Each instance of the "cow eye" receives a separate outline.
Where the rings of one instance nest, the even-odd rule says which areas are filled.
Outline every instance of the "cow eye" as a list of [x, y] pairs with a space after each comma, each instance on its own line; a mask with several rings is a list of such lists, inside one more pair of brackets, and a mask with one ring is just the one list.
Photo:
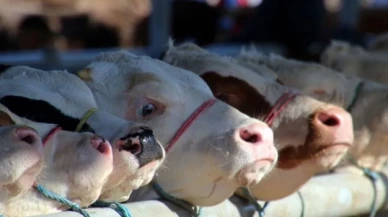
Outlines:
[[156, 108], [156, 106], [154, 104], [150, 103], [146, 104], [145, 104], [142, 109], [141, 113], [142, 117], [144, 117], [150, 115]]

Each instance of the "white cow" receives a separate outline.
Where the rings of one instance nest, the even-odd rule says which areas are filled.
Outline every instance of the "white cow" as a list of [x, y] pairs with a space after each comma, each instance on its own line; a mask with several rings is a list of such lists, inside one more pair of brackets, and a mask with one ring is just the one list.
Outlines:
[[[137, 56], [125, 51], [102, 53], [79, 74], [91, 89], [98, 105], [102, 109], [121, 117], [151, 126], [167, 151], [166, 160], [154, 180], [166, 192], [175, 197], [200, 206], [209, 206], [219, 203], [231, 196], [238, 187], [257, 184], [272, 169], [277, 160], [277, 153], [273, 143], [273, 132], [265, 123], [251, 118], [222, 102], [215, 99], [206, 83], [197, 76], [190, 72], [170, 65], [158, 60], [145, 56]], [[150, 188], [146, 188], [136, 194], [133, 200], [158, 198], [157, 194]]]
[[353, 46], [345, 42], [337, 41], [332, 41], [330, 45], [324, 51], [321, 56], [321, 63], [324, 65], [333, 69], [349, 75], [355, 75], [361, 78], [374, 81], [382, 84], [387, 85], [388, 83], [388, 66], [387, 55], [383, 55], [374, 53], [370, 53], [366, 51], [362, 48], [358, 46]]
[[43, 147], [41, 139], [35, 130], [26, 126], [20, 125], [16, 125], [2, 112], [0, 112], [0, 205], [0, 211], [1, 209], [1, 205], [25, 193], [34, 183], [43, 166]]
[[316, 173], [330, 169], [338, 163], [347, 151], [353, 141], [352, 120], [351, 115], [339, 107], [321, 102], [304, 95], [293, 95], [297, 90], [286, 87], [274, 81], [274, 77], [271, 72], [262, 72], [269, 75], [269, 78], [261, 76], [254, 72], [241, 66], [231, 58], [212, 54], [192, 43], [186, 43], [179, 46], [169, 45], [168, 49], [163, 56], [163, 60], [171, 64], [191, 71], [201, 76], [211, 88], [214, 95], [248, 115], [259, 119], [266, 118], [268, 123], [273, 122], [271, 126], [274, 131], [276, 146], [279, 152], [279, 161], [275, 170], [268, 175], [263, 181], [251, 188], [252, 194], [259, 200], [273, 200], [282, 198], [296, 191]]
[[154, 137], [152, 131], [147, 127], [124, 120], [101, 110], [98, 110], [89, 116], [84, 115], [90, 109], [97, 107], [92, 94], [88, 87], [75, 75], [62, 71], [44, 71], [23, 66], [16, 66], [8, 69], [0, 75], [0, 102], [16, 114], [20, 116], [36, 122], [53, 123], [57, 124], [67, 131], [74, 131], [78, 123], [86, 119], [81, 131], [95, 132], [103, 137], [108, 139], [112, 145], [114, 159], [114, 171], [105, 185], [100, 199], [106, 201], [124, 201], [128, 199], [132, 190], [149, 183], [154, 175], [156, 170], [164, 159], [164, 150]]
[[[112, 149], [109, 143], [100, 137], [91, 133], [78, 133], [58, 130], [55, 124], [49, 124], [33, 122], [19, 117], [12, 113], [4, 106], [0, 104], [0, 118], [2, 124], [14, 125], [16, 127], [22, 124], [32, 128], [15, 128], [19, 131], [10, 131], [12, 136], [16, 136], [29, 144], [21, 144], [28, 145], [32, 148], [39, 149], [38, 153], [19, 155], [19, 158], [23, 158], [24, 166], [32, 165], [29, 170], [26, 176], [22, 177], [22, 184], [31, 186], [35, 182], [49, 190], [79, 204], [83, 207], [90, 205], [98, 199], [102, 189], [113, 169], [113, 160]], [[18, 197], [3, 202], [0, 212], [8, 217], [19, 217], [56, 212], [67, 209], [68, 207], [45, 197], [32, 188]], [[13, 142], [19, 142], [10, 138], [12, 146], [19, 147]], [[40, 138], [44, 138], [42, 150], [42, 142]], [[43, 158], [38, 154], [43, 152]], [[3, 166], [3, 160], [1, 166]]]
[[265, 65], [272, 69], [278, 75], [278, 79], [286, 85], [292, 87], [300, 89], [304, 93], [320, 100], [337, 104], [349, 109], [353, 117], [355, 138], [353, 146], [349, 151], [358, 161], [361, 166], [367, 167], [376, 170], [380, 170], [388, 159], [388, 150], [385, 145], [388, 141], [388, 120], [386, 119], [388, 110], [387, 104], [388, 88], [375, 82], [363, 80], [355, 76], [342, 74], [316, 63], [305, 62], [289, 59], [276, 55], [266, 55], [260, 54], [254, 51], [247, 51], [240, 55], [239, 59], [258, 65]]

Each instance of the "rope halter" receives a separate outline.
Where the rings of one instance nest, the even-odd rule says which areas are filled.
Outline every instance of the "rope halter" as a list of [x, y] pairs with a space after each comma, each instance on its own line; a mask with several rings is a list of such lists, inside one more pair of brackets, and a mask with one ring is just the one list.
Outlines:
[[[166, 153], [174, 146], [179, 139], [194, 122], [199, 116], [202, 113], [214, 104], [217, 100], [218, 99], [213, 98], [206, 101], [193, 112], [183, 123], [177, 131], [171, 140], [168, 144], [165, 149]], [[152, 185], [156, 193], [162, 198], [188, 211], [193, 215], [199, 217], [202, 215], [202, 208], [195, 207], [194, 210], [190, 204], [180, 199], [174, 197], [170, 195], [162, 189], [160, 185], [153, 181]]]
[[[265, 123], [266, 122], [268, 126], [272, 126], [273, 122], [277, 118], [290, 102], [292, 102], [299, 93], [294, 93], [290, 91], [287, 91], [278, 98], [278, 99], [272, 107], [272, 108], [265, 119]], [[252, 195], [248, 187], [242, 187], [242, 191], [244, 195], [253, 206], [258, 213], [259, 217], [264, 217], [264, 212], [269, 203], [268, 201], [265, 202], [263, 207], [260, 205]]]

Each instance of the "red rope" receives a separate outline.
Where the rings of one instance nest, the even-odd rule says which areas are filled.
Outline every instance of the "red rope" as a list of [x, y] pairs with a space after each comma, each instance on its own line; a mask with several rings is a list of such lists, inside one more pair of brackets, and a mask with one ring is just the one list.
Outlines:
[[50, 131], [43, 140], [43, 146], [45, 146], [49, 139], [58, 131], [62, 129], [60, 126], [57, 126], [55, 127], [51, 130]]
[[298, 95], [300, 95], [297, 93], [285, 92], [275, 103], [272, 109], [265, 120], [266, 123], [270, 126], [271, 126], [276, 117], [281, 113], [288, 104], [289, 103]]
[[175, 135], [165, 149], [165, 150], [167, 153], [178, 140], [183, 134], [190, 126], [201, 113], [214, 104], [217, 100], [218, 99], [212, 98], [214, 99], [210, 99], [205, 102], [193, 112], [190, 116], [181, 126], [178, 130]]

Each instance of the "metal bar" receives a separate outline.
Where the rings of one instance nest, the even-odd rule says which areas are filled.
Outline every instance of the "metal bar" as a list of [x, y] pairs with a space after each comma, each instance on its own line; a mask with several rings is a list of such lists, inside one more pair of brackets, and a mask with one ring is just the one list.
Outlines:
[[355, 29], [357, 28], [359, 15], [360, 8], [360, 4], [358, 0], [342, 0], [342, 9], [340, 10], [339, 17], [339, 25], [342, 26], [351, 27], [349, 28]]
[[171, 10], [172, 0], [152, 0], [152, 6], [153, 10], [150, 17], [148, 29], [149, 35], [148, 33], [149, 45], [149, 51], [151, 54], [158, 55], [164, 49], [167, 44], [168, 39], [170, 35], [171, 27]]

